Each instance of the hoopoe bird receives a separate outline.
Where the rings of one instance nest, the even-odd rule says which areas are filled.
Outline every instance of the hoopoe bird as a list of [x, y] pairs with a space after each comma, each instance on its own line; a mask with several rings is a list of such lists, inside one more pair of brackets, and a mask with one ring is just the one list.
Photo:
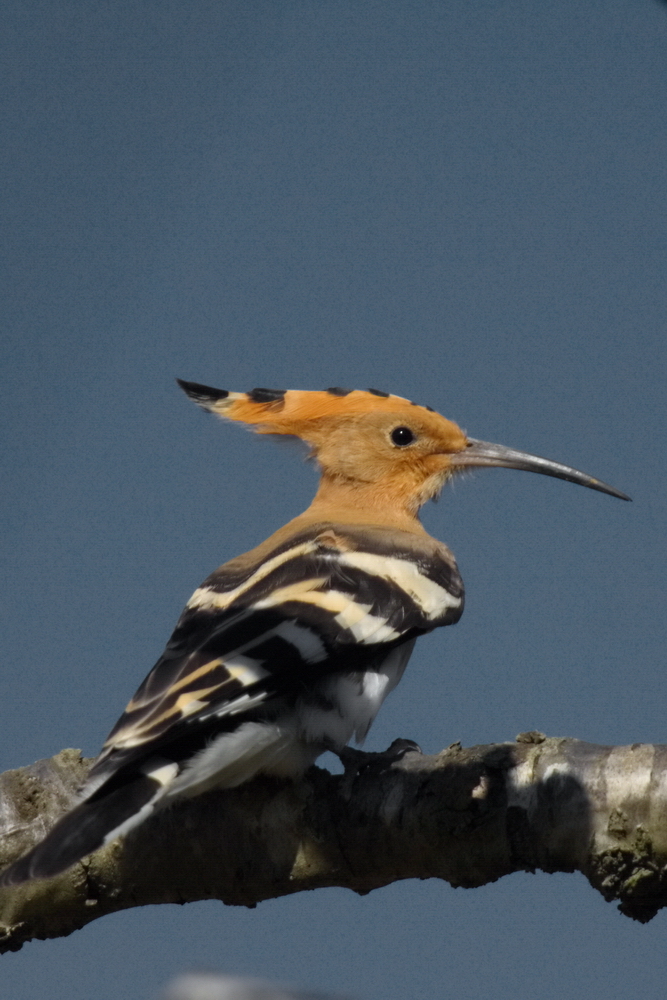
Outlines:
[[457, 472], [479, 466], [501, 466], [546, 474], [627, 500], [627, 495], [573, 468], [505, 447], [469, 438], [457, 425], [428, 408], [377, 390], [277, 391], [230, 392], [179, 380], [180, 387], [202, 408], [224, 418], [245, 423], [261, 434], [289, 435], [307, 442], [322, 471], [319, 488], [309, 508], [257, 547], [221, 566], [193, 593], [163, 653], [110, 734], [90, 772], [79, 801], [35, 848], [4, 871], [4, 886], [55, 875], [143, 822], [157, 809], [214, 788], [233, 788], [261, 773], [298, 777], [326, 750], [341, 751], [352, 738], [361, 743], [386, 696], [398, 685], [418, 636], [458, 621], [463, 609], [463, 585], [451, 550], [427, 534], [419, 519], [419, 510]]

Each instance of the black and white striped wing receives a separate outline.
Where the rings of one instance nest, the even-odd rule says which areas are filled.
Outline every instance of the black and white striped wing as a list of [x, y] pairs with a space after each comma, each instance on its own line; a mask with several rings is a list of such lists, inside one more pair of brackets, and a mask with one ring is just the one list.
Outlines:
[[255, 566], [238, 569], [235, 561], [220, 568], [192, 596], [163, 655], [134, 696], [110, 736], [90, 776], [94, 783], [129, 763], [168, 746], [170, 758], [191, 756], [215, 733], [233, 729], [244, 719], [260, 717], [274, 705], [294, 703], [301, 693], [331, 673], [366, 670], [391, 647], [460, 617], [463, 593], [455, 566], [434, 565], [432, 559], [419, 563], [412, 552], [397, 555], [360, 548], [359, 541], [323, 531], [291, 540]]
[[227, 788], [250, 778], [272, 758], [293, 748], [275, 720], [298, 717], [302, 727], [292, 738], [320, 747], [332, 720], [343, 743], [355, 732], [363, 737], [385, 693], [399, 678], [416, 635], [458, 619], [462, 608], [462, 585], [450, 553], [401, 533], [387, 540], [385, 532], [327, 525], [227, 564], [211, 576], [190, 600], [164, 653], [129, 704], [92, 769], [81, 802], [57, 823], [46, 838], [4, 872], [3, 885], [18, 884], [33, 877], [50, 877], [144, 821], [167, 796], [211, 788], [225, 771]]

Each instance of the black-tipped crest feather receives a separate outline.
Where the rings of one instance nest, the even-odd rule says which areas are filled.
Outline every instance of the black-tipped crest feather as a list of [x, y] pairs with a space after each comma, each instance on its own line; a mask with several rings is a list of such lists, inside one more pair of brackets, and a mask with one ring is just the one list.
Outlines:
[[177, 378], [176, 381], [183, 391], [195, 402], [199, 405], [205, 408], [229, 396], [229, 391], [193, 382], [186, 381]]

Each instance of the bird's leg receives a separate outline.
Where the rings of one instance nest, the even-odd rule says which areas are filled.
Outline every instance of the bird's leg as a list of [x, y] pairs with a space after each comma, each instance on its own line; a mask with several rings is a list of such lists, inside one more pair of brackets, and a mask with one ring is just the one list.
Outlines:
[[366, 752], [347, 746], [340, 749], [329, 748], [340, 759], [345, 771], [345, 777], [352, 777], [368, 770], [383, 771], [396, 762], [402, 759], [407, 753], [416, 752], [421, 754], [422, 750], [416, 742], [408, 739], [398, 738], [385, 750], [380, 752]]

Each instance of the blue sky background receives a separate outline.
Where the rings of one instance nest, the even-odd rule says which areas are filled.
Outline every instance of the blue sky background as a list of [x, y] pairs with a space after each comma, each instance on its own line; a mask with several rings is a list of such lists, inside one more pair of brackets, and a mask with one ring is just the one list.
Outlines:
[[[9, 2], [3, 15], [3, 141], [2, 556], [3, 650], [0, 767], [16, 767], [73, 745], [92, 755], [157, 656], [190, 592], [216, 565], [252, 546], [309, 504], [315, 473], [293, 453], [205, 417], [175, 387], [175, 376], [232, 389], [378, 387], [431, 405], [477, 436], [571, 463], [633, 495], [632, 505], [549, 478], [484, 469], [456, 483], [424, 515], [427, 528], [454, 548], [468, 590], [462, 623], [422, 640], [404, 681], [382, 712], [366, 745], [381, 750], [397, 735], [416, 739], [426, 749], [504, 740], [527, 728], [609, 744], [667, 740], [665, 555], [667, 101], [667, 5], [653, 0], [451, 0], [447, 3], [383, 0], [36, 2]], [[67, 939], [33, 944], [2, 959], [2, 996], [16, 1000], [146, 1000], [174, 973], [197, 967], [259, 975], [373, 1000], [511, 1000], [523, 994], [545, 999], [664, 1000], [667, 915], [642, 928], [619, 915], [577, 875], [515, 875], [477, 891], [454, 890], [439, 882], [403, 882], [362, 899], [342, 890], [320, 891], [239, 911], [214, 903], [144, 909], [101, 920]]]

